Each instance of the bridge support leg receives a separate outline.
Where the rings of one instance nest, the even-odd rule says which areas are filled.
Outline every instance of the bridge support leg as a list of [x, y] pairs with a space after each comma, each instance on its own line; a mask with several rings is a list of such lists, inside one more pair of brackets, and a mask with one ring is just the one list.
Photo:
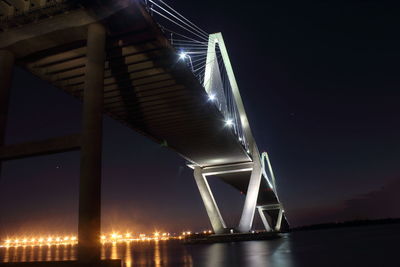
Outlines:
[[[6, 129], [8, 113], [8, 106], [9, 102], [10, 90], [12, 82], [12, 77], [14, 62], [15, 61], [14, 56], [10, 51], [4, 50], [0, 50], [0, 147], [4, 146]], [[1, 161], [0, 163], [0, 176], [1, 174]]]
[[272, 230], [270, 225], [267, 219], [267, 217], [266, 217], [263, 209], [259, 207], [258, 209], [259, 213], [259, 214], [264, 225], [265, 229], [267, 232], [271, 232]]
[[103, 106], [104, 72], [106, 32], [102, 25], [96, 23], [88, 26], [87, 51], [87, 57], [84, 92], [83, 103], [83, 119], [80, 180], [79, 202], [78, 249], [78, 260], [84, 262], [100, 261], [100, 243], [101, 217], [101, 175], [102, 153], [102, 112]]
[[253, 222], [256, 207], [259, 191], [262, 175], [261, 163], [259, 157], [257, 149], [256, 148], [254, 155], [257, 155], [253, 158], [254, 162], [254, 165], [249, 182], [245, 201], [244, 206], [239, 224], [238, 229], [241, 232], [250, 232]]
[[208, 215], [215, 233], [218, 234], [224, 233], [226, 226], [224, 221], [221, 215], [217, 205], [205, 176], [204, 176], [200, 167], [196, 166], [194, 169], [194, 175], [196, 183], [200, 192], [200, 194], [206, 209]]
[[283, 216], [283, 209], [281, 208], [280, 207], [277, 220], [275, 228], [275, 231], [280, 231], [281, 229], [282, 220]]

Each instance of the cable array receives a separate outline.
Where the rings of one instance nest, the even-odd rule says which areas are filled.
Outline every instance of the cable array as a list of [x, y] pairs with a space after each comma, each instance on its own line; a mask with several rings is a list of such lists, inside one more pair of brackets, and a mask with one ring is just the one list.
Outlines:
[[[203, 87], [212, 89], [208, 91], [208, 101], [212, 101], [216, 105], [223, 115], [225, 119], [225, 126], [231, 128], [244, 148], [248, 151], [248, 145], [246, 141], [238, 110], [232, 90], [231, 83], [228, 76], [219, 46], [217, 45], [215, 51], [209, 51], [209, 34], [184, 16], [168, 4], [162, 0], [142, 0], [147, 8], [147, 9], [176, 50], [178, 59], [185, 62]], [[206, 69], [212, 66], [212, 75], [206, 79], [205, 75]], [[210, 57], [210, 53], [215, 53], [215, 56]], [[206, 61], [209, 58], [214, 59]]]
[[192, 22], [165, 2], [161, 0], [143, 0], [149, 12], [153, 17], [170, 42], [176, 49], [180, 60], [185, 61], [188, 65], [202, 85], [204, 81], [205, 62], [206, 62], [208, 42], [209, 34], [198, 26]]
[[213, 71], [218, 74], [217, 77], [217, 82], [213, 82], [212, 87], [213, 92], [216, 96], [216, 101], [220, 110], [223, 114], [226, 121], [226, 125], [232, 128], [239, 141], [245, 148], [249, 153], [248, 141], [247, 143], [244, 131], [241, 123], [239, 111], [237, 107], [236, 101], [233, 94], [232, 84], [228, 76], [226, 66], [223, 60], [222, 53], [217, 43], [215, 51], [217, 61]]

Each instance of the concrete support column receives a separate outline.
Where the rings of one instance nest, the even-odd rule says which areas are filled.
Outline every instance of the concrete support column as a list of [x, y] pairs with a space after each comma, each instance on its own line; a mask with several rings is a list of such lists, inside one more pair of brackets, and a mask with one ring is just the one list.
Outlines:
[[266, 216], [265, 215], [264, 210], [262, 208], [258, 208], [259, 214], [266, 230], [267, 232], [271, 232], [271, 230], [272, 230], [270, 225], [268, 221]]
[[250, 232], [253, 222], [259, 191], [261, 181], [262, 173], [261, 163], [258, 152], [256, 146], [253, 150], [253, 157], [254, 165], [249, 182], [245, 201], [244, 206], [238, 228], [239, 232]]
[[224, 233], [226, 226], [224, 221], [221, 215], [208, 183], [206, 177], [202, 173], [201, 168], [197, 166], [194, 170], [194, 177], [204, 204], [211, 223], [214, 231], [217, 235], [218, 234]]
[[78, 260], [84, 262], [99, 261], [100, 257], [101, 205], [101, 177], [102, 155], [102, 113], [103, 105], [104, 75], [106, 32], [104, 27], [99, 22], [88, 26], [87, 49], [87, 57], [83, 103], [83, 118], [80, 177], [79, 206], [79, 214], [78, 237], [79, 241], [78, 250]]
[[283, 216], [283, 210], [282, 208], [280, 209], [279, 210], [278, 216], [275, 228], [275, 231], [280, 231], [281, 229], [282, 220]]
[[[13, 54], [9, 51], [5, 50], [0, 50], [0, 147], [4, 145], [8, 113], [9, 100], [10, 94], [10, 90], [12, 82], [12, 76], [14, 63], [15, 59]], [[0, 176], [1, 174], [1, 161], [0, 163]]]

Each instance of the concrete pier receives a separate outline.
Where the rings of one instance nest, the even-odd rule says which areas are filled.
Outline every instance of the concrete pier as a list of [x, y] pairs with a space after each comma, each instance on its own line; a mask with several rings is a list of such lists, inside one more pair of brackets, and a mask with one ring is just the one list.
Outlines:
[[101, 175], [102, 153], [102, 117], [103, 107], [104, 73], [106, 33], [105, 28], [100, 24], [96, 23], [88, 26], [87, 49], [87, 56], [84, 93], [83, 102], [83, 121], [82, 136], [80, 186], [79, 199], [79, 214], [78, 237], [79, 241], [78, 250], [78, 260], [84, 262], [88, 262], [100, 260], [100, 243], [101, 217]]

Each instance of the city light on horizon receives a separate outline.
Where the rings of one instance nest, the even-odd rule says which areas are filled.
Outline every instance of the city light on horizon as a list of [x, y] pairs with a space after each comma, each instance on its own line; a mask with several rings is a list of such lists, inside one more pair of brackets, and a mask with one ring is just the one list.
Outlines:
[[[0, 242], [0, 248], [20, 247], [33, 246], [56, 246], [65, 245], [72, 246], [78, 244], [78, 238], [74, 235], [68, 235], [64, 236], [58, 235], [54, 236], [50, 235], [37, 236], [33, 235], [28, 235], [21, 237], [8, 237]], [[190, 231], [185, 231], [180, 234], [156, 231], [151, 234], [140, 233], [135, 235], [130, 232], [123, 234], [118, 233], [120, 232], [114, 232], [107, 234], [103, 234], [99, 237], [99, 241], [101, 244], [112, 243], [133, 242], [156, 241], [179, 240], [186, 238], [194, 234]], [[214, 233], [210, 230], [203, 230], [205, 231], [196, 232], [196, 234], [206, 234], [208, 235]]]

